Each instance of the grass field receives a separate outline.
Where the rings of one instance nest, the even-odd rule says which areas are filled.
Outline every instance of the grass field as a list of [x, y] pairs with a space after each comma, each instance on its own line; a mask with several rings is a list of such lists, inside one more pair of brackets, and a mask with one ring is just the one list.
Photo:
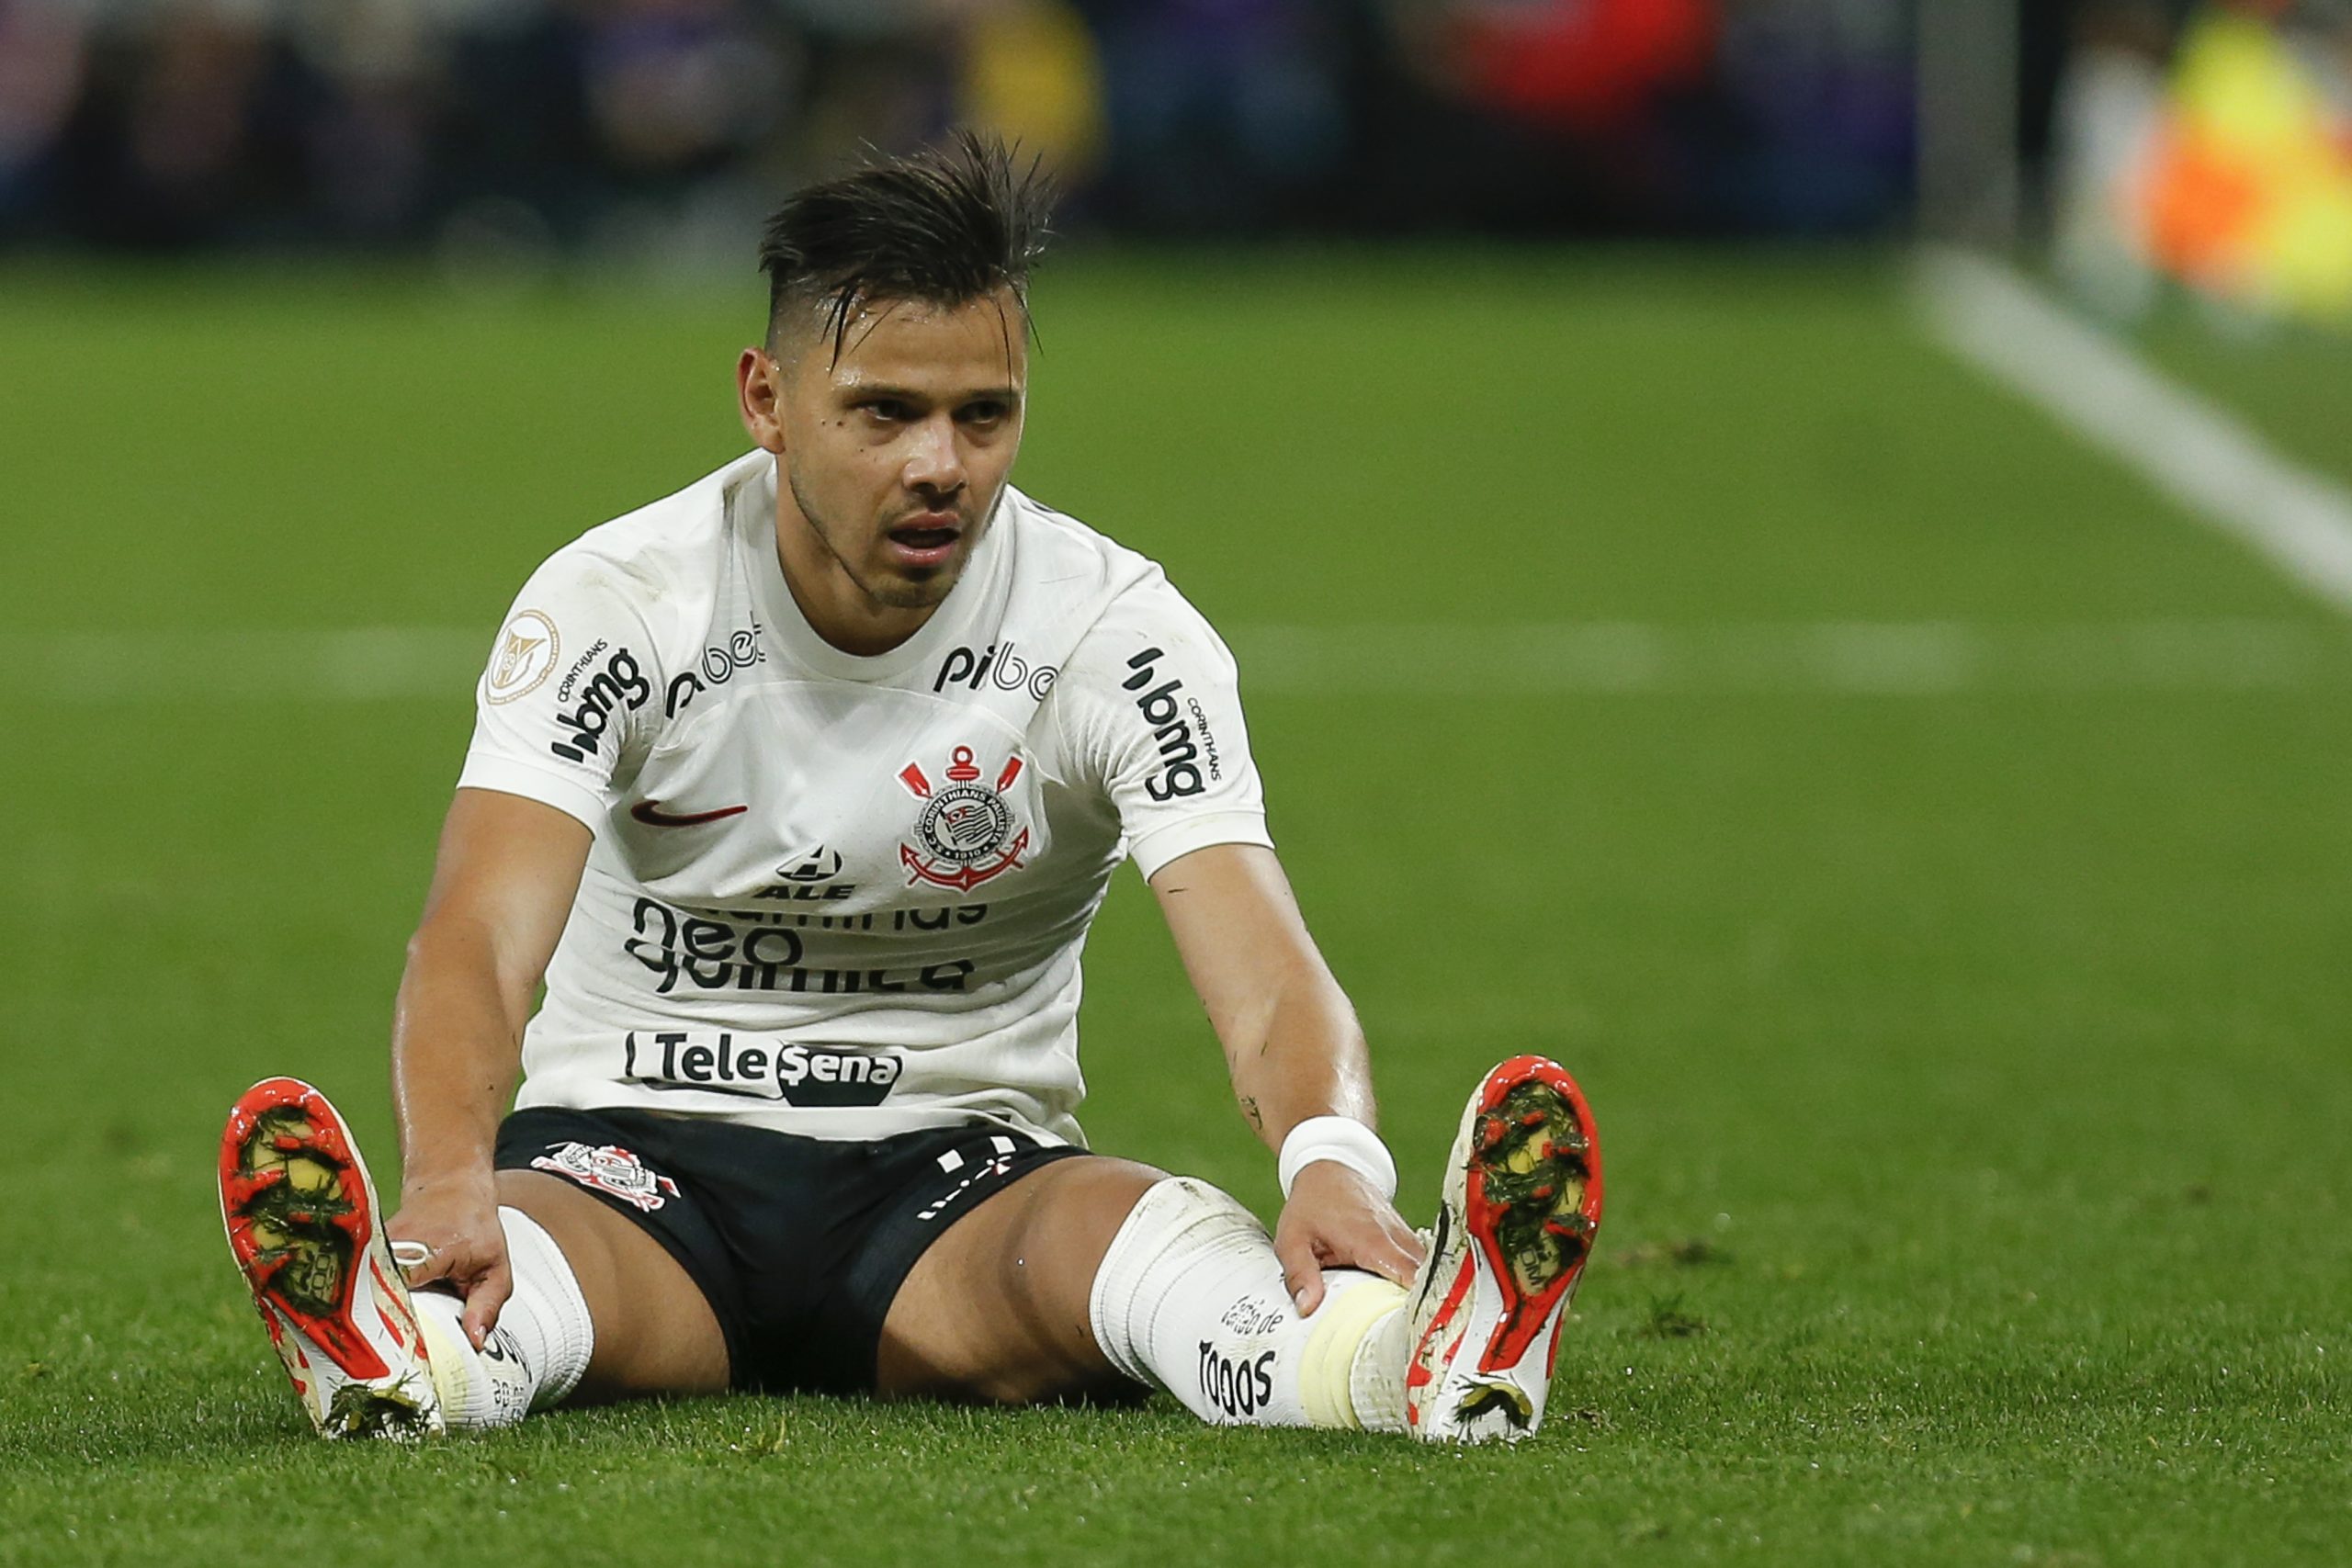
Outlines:
[[[1368, 1025], [1408, 1217], [1424, 1223], [1460, 1097], [1499, 1055], [1555, 1053], [1590, 1090], [1606, 1137], [1611, 1212], [1537, 1441], [1461, 1454], [1351, 1435], [1203, 1431], [1165, 1398], [1140, 1413], [1001, 1412], [744, 1397], [559, 1414], [509, 1433], [409, 1450], [311, 1442], [220, 1245], [209, 1170], [222, 1111], [254, 1077], [292, 1070], [328, 1087], [390, 1166], [383, 1045], [391, 986], [469, 722], [469, 674], [375, 700], [330, 700], [288, 634], [365, 626], [492, 629], [518, 581], [554, 544], [731, 456], [728, 369], [757, 300], [592, 288], [492, 307], [395, 277], [12, 274], [0, 283], [0, 703], [15, 807], [0, 816], [0, 1058], [14, 1131], [0, 1163], [0, 1562], [797, 1562], [2327, 1563], [2352, 1552], [2352, 636], [2262, 566], [1942, 356], [1910, 323], [1897, 271], [1864, 262], [1720, 264], [1630, 257], [1071, 264], [1039, 288], [1045, 343], [1021, 483], [1159, 557], [1238, 645], [1277, 834], [1308, 915]], [[1215, 1178], [1271, 1215], [1273, 1171], [1230, 1108], [1215, 1046], [1140, 886], [1125, 879], [1088, 952], [1089, 1127], [1098, 1146]], [[2178, 341], [2161, 353], [2340, 468], [2352, 355], [2299, 345], [2290, 389]]]

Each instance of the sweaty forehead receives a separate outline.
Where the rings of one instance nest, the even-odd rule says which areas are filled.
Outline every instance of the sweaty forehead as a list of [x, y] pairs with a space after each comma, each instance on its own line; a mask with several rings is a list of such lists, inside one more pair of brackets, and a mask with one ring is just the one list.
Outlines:
[[834, 355], [830, 321], [816, 322], [795, 345], [802, 370], [841, 386], [882, 381], [899, 385], [1021, 387], [1025, 379], [1027, 353], [1025, 315], [1017, 298], [1009, 289], [952, 305], [909, 299], [882, 299], [859, 303], [850, 310], [841, 333], [839, 355]]

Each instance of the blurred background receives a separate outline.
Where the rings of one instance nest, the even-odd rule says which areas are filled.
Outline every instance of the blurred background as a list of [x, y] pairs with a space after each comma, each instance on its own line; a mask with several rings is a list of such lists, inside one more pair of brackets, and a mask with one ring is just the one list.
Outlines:
[[[506, 1511], [581, 1561], [741, 1562], [729, 1518], [817, 1562], [873, 1560], [873, 1520], [902, 1521], [909, 1561], [1360, 1560], [1370, 1540], [1413, 1562], [1483, 1550], [1476, 1501], [1544, 1478], [1561, 1553], [1618, 1561], [2339, 1563], [2345, 1559], [2352, 904], [2352, 0], [0, 0], [0, 748], [17, 797], [0, 820], [0, 1095], [54, 1112], [0, 1153], [0, 1562], [211, 1562], [251, 1546], [219, 1526], [223, 1497], [319, 1520], [380, 1506], [375, 1562], [472, 1561]], [[1341, 1450], [1213, 1448], [1190, 1429], [972, 1423], [911, 1464], [890, 1417], [795, 1408], [789, 1483], [740, 1468], [743, 1407], [715, 1401], [535, 1422], [523, 1481], [462, 1445], [390, 1468], [311, 1455], [220, 1247], [211, 1177], [222, 1110], [244, 1083], [292, 1070], [333, 1091], [387, 1173], [386, 1022], [492, 639], [519, 584], [559, 545], [740, 455], [730, 367], [764, 320], [757, 224], [793, 185], [963, 120], [1021, 138], [1067, 185], [1066, 242], [1044, 267], [1021, 486], [1159, 560], [1234, 646], [1283, 864], [1371, 1038], [1408, 1217], [1423, 1222], [1465, 1085], [1522, 1049], [1570, 1062], [1608, 1128], [1610, 1228], [1559, 1363], [1561, 1433], [1470, 1487], [1453, 1459], [1327, 1495]], [[1125, 875], [1088, 940], [1086, 1124], [1099, 1146], [1216, 1179], [1267, 1214], [1279, 1199], [1149, 896]], [[1317, 1504], [1271, 1533], [1238, 1529], [1227, 1477], [1257, 1473], [1260, 1517], [1286, 1491]]]
[[179, 253], [217, 249], [424, 254], [457, 271], [511, 272], [586, 255], [682, 268], [741, 268], [751, 227], [781, 192], [876, 148], [899, 150], [965, 120], [1016, 136], [1062, 175], [1073, 231], [1130, 237], [1394, 236], [1878, 238], [1912, 232], [2048, 244], [2084, 296], [2110, 312], [2144, 310], [2166, 278], [2255, 310], [2339, 319], [2352, 311], [2352, 0], [0, 0], [0, 247]]

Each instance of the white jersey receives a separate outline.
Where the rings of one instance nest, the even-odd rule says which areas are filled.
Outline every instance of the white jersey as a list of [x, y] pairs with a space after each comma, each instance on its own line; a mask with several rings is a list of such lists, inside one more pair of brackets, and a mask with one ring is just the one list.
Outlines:
[[1051, 1141], [1078, 1141], [1080, 948], [1116, 866], [1131, 856], [1147, 877], [1174, 857], [1214, 843], [1270, 844], [1227, 649], [1152, 562], [1008, 488], [961, 581], [915, 636], [885, 655], [855, 658], [821, 640], [800, 614], [777, 564], [775, 459], [759, 451], [655, 503], [593, 530], [549, 558], [524, 588], [492, 649], [460, 785], [529, 796], [577, 817], [596, 837], [526, 1042], [519, 1106], [634, 1107], [718, 1117], [824, 1138], [870, 1138], [944, 1123], [993, 1121]]

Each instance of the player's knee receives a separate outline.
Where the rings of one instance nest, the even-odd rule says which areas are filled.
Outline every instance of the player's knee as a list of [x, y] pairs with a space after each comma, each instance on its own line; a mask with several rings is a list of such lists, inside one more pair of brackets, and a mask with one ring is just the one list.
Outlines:
[[1168, 1177], [1162, 1172], [1140, 1162], [1098, 1157], [1069, 1161], [1040, 1172], [1026, 1185], [1031, 1189], [1010, 1230], [1007, 1263], [1015, 1272], [1014, 1285], [1029, 1287], [1064, 1271], [1058, 1268], [1038, 1270], [1030, 1260], [1041, 1256], [1057, 1264], [1075, 1263], [1091, 1271], [1145, 1194]]
[[602, 1206], [559, 1179], [538, 1172], [505, 1170], [498, 1173], [496, 1186], [499, 1206], [521, 1212], [544, 1230], [559, 1248], [580, 1286], [593, 1303], [605, 1296], [614, 1269], [613, 1252], [601, 1226]]

